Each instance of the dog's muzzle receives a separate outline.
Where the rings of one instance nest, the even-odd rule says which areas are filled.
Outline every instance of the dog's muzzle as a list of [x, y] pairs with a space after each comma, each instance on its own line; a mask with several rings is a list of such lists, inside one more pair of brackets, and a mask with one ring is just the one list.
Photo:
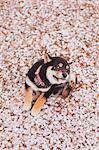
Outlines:
[[69, 75], [69, 70], [63, 70], [65, 69], [61, 70], [62, 71], [62, 75], [64, 79], [65, 78]]
[[62, 72], [63, 77], [66, 78], [68, 74], [66, 72]]

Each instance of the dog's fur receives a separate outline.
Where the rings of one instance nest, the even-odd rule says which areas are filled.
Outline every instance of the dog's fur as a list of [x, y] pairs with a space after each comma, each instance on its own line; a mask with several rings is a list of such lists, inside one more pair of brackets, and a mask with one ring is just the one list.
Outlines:
[[[70, 71], [70, 64], [64, 59], [60, 57], [51, 57], [49, 54], [45, 53], [44, 59], [42, 59], [35, 63], [28, 72], [26, 76], [25, 89], [25, 94], [24, 109], [27, 110], [31, 109], [31, 113], [33, 116], [38, 114], [49, 96], [52, 94], [56, 94], [61, 95], [66, 98], [69, 94], [71, 90], [75, 87], [76, 83], [76, 79], [77, 80], [75, 76], [71, 76]], [[35, 101], [35, 102], [33, 106], [33, 101]]]

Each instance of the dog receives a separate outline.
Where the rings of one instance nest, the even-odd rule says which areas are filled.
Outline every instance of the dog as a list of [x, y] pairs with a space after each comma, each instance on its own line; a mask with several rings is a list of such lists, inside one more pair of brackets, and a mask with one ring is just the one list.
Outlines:
[[49, 96], [53, 94], [56, 95], [61, 95], [65, 98], [69, 95], [70, 91], [72, 91], [75, 87], [77, 83], [77, 78], [75, 75], [71, 75], [70, 72], [70, 64], [72, 63], [68, 63], [64, 58], [60, 57], [52, 57], [46, 52], [44, 56], [44, 59], [41, 59], [34, 64], [30, 69], [26, 75], [25, 88], [25, 94], [24, 109], [27, 111], [31, 109], [31, 114], [32, 116], [36, 116], [39, 113], [46, 101]]

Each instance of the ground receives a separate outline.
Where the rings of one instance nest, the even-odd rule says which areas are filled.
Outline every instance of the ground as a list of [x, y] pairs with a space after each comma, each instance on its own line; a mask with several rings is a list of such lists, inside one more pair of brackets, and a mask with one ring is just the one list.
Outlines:
[[[98, 70], [99, 62], [98, 55], [99, 57], [98, 45], [99, 7], [98, 0], [33, 0], [16, 0], [5, 2], [2, 0], [0, 3], [0, 71], [0, 150], [98, 150], [97, 135], [97, 109], [96, 105], [99, 94], [98, 93]], [[77, 88], [65, 100], [60, 97], [56, 98], [54, 96], [50, 97], [42, 110], [38, 116], [34, 117], [31, 116], [29, 111], [25, 112], [23, 108], [24, 96], [24, 86], [26, 74], [32, 64], [42, 57], [45, 47], [52, 56], [63, 56], [66, 60], [75, 62], [71, 66], [71, 71], [77, 74], [78, 82]]]

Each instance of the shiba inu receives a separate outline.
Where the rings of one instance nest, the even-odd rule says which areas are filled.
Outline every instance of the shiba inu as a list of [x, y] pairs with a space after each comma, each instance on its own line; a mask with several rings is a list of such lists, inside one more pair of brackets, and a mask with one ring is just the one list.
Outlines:
[[72, 89], [76, 86], [77, 80], [76, 76], [70, 74], [70, 63], [67, 62], [64, 58], [58, 57], [52, 57], [47, 53], [45, 53], [44, 57], [45, 58], [38, 61], [31, 67], [26, 76], [25, 87], [25, 94], [24, 109], [27, 111], [31, 109], [31, 115], [35, 116], [36, 115], [39, 113], [42, 108], [48, 97], [52, 94], [57, 95], [55, 94], [61, 95], [66, 98], [69, 94]]

